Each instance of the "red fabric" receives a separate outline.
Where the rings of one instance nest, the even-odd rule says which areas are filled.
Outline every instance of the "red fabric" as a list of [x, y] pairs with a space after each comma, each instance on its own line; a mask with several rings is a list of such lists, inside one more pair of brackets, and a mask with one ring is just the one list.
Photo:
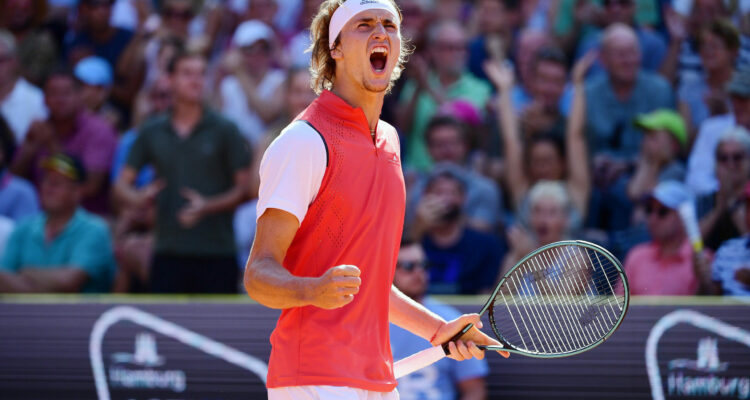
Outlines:
[[392, 391], [396, 385], [392, 370], [393, 361], [389, 341], [389, 297], [402, 232], [405, 204], [405, 187], [400, 163], [398, 137], [394, 127], [379, 121], [374, 145], [363, 110], [353, 108], [332, 93], [325, 91], [298, 118], [309, 122], [323, 137], [328, 148], [329, 162], [319, 192], [309, 209], [286, 255], [284, 266], [295, 276], [318, 277], [331, 267], [343, 264], [355, 265], [360, 269], [362, 282], [360, 291], [348, 305], [332, 311], [310, 306], [284, 310], [271, 337], [272, 348], [267, 383], [268, 388], [289, 386], [314, 385], [346, 386], [381, 392]]
[[[627, 255], [624, 266], [630, 288], [630, 295], [695, 295], [698, 289], [699, 283], [693, 268], [692, 255], [693, 250], [690, 241], [686, 239], [681, 246], [678, 252], [669, 256], [661, 256], [659, 246], [653, 242], [643, 243], [633, 248]], [[709, 253], [709, 265], [712, 261], [713, 255]]]

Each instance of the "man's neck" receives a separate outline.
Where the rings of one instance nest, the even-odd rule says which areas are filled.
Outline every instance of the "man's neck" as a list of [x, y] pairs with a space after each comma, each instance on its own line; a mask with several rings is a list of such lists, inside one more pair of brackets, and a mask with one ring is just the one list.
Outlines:
[[332, 92], [345, 101], [352, 107], [358, 107], [362, 109], [367, 120], [369, 129], [372, 133], [376, 129], [382, 108], [385, 92], [372, 92], [361, 87], [352, 85], [334, 85]]
[[13, 90], [19, 78], [17, 76], [16, 78], [10, 79], [6, 82], [4, 84], [0, 84], [0, 102], [3, 102], [10, 94]]
[[430, 232], [430, 236], [433, 241], [436, 244], [441, 247], [448, 247], [456, 244], [461, 239], [463, 231], [464, 225], [461, 220], [455, 222], [447, 223], [434, 227]]
[[58, 236], [65, 228], [68, 223], [72, 218], [75, 213], [76, 209], [75, 208], [68, 210], [64, 210], [57, 212], [51, 213], [47, 213], [47, 219], [45, 225], [45, 235], [48, 240], [51, 240]]
[[104, 29], [95, 30], [93, 29], [89, 31], [89, 35], [90, 35], [94, 42], [101, 44], [105, 43], [111, 39], [115, 32], [114, 28], [108, 27]]
[[709, 87], [713, 88], [724, 89], [724, 85], [731, 79], [733, 73], [733, 69], [730, 67], [723, 67], [707, 71], [706, 81]]
[[657, 242], [659, 250], [659, 255], [663, 257], [670, 256], [677, 254], [680, 250], [683, 245], [687, 237], [683, 234], [677, 234], [670, 237], [663, 241]]
[[635, 87], [636, 82], [635, 80], [631, 81], [624, 81], [613, 79], [611, 79], [611, 83], [612, 89], [616, 97], [620, 100], [624, 100], [630, 97]]
[[446, 73], [438, 73], [437, 75], [440, 82], [442, 86], [447, 88], [448, 87], [452, 85], [460, 79], [461, 75], [462, 74]]
[[187, 137], [200, 120], [203, 113], [202, 104], [199, 102], [178, 101], [175, 102], [172, 118], [172, 123], [179, 137]]

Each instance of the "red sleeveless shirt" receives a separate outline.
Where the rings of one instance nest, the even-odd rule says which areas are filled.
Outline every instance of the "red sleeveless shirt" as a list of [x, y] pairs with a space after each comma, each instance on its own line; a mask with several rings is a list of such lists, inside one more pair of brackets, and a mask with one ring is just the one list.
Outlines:
[[395, 128], [379, 120], [374, 143], [363, 110], [352, 107], [331, 92], [325, 91], [296, 119], [305, 121], [320, 134], [326, 145], [328, 164], [318, 193], [308, 210], [287, 252], [283, 265], [295, 276], [318, 277], [331, 267], [343, 264], [356, 265], [361, 271], [361, 286], [353, 301], [342, 308], [326, 310], [312, 306], [287, 309], [283, 311], [271, 336], [272, 349], [267, 382], [269, 388], [306, 385], [346, 386], [381, 392], [391, 391], [397, 386], [392, 371], [393, 363], [389, 340], [389, 298], [402, 232], [405, 207], [405, 189], [399, 154], [399, 142]]

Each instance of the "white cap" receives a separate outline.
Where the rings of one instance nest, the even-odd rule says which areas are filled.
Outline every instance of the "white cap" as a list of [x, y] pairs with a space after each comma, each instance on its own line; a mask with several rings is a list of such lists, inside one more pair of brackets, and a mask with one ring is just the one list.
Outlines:
[[239, 25], [235, 31], [232, 41], [233, 45], [237, 47], [243, 47], [250, 46], [259, 40], [271, 41], [274, 34], [271, 28], [260, 20], [251, 20], [250, 21], [246, 21]]
[[347, 0], [337, 8], [332, 17], [329, 24], [329, 48], [332, 49], [336, 39], [345, 25], [357, 14], [365, 10], [380, 9], [388, 11], [392, 14], [394, 19], [399, 23], [398, 12], [390, 1], [386, 0]]

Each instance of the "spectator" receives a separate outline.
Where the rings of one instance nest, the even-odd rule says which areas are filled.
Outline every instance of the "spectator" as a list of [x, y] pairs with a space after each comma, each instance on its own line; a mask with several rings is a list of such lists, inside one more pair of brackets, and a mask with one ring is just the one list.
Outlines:
[[[174, 103], [171, 113], [155, 117], [144, 124], [128, 156], [127, 165], [120, 174], [115, 189], [116, 197], [131, 207], [143, 207], [156, 201], [156, 241], [151, 272], [151, 289], [156, 293], [215, 292], [233, 293], [237, 291], [239, 272], [235, 257], [232, 217], [233, 210], [246, 198], [249, 161], [247, 145], [233, 124], [203, 105], [202, 100], [207, 62], [197, 53], [182, 52], [175, 56], [169, 67]], [[157, 180], [143, 188], [136, 190], [133, 186], [139, 170], [148, 163], [154, 166]]]
[[[708, 281], [704, 285], [711, 288], [710, 294], [719, 294], [735, 296], [742, 295], [746, 296], [750, 295], [750, 238], [746, 235], [724, 242], [718, 250], [716, 254], [710, 274], [703, 274], [703, 280]], [[750, 182], [744, 189], [741, 200], [745, 209], [744, 214], [745, 224], [750, 227]]]
[[14, 158], [11, 170], [18, 175], [26, 178], [38, 185], [40, 178], [40, 163], [48, 156], [62, 150], [81, 159], [87, 171], [87, 180], [83, 186], [83, 205], [87, 210], [97, 213], [106, 213], [109, 205], [107, 194], [109, 169], [116, 144], [115, 132], [109, 124], [85, 109], [81, 103], [80, 94], [81, 88], [79, 83], [68, 70], [58, 70], [47, 78], [44, 88], [46, 105], [49, 111], [49, 117], [46, 121], [33, 123], [29, 132]]
[[681, 82], [678, 90], [679, 108], [681, 113], [690, 127], [689, 132], [694, 132], [708, 117], [726, 114], [731, 109], [725, 86], [731, 80], [734, 66], [739, 53], [740, 41], [739, 32], [726, 20], [715, 20], [707, 27], [703, 28], [698, 36], [698, 48], [704, 75], [689, 75]]
[[528, 208], [521, 210], [517, 224], [509, 229], [508, 234], [509, 250], [503, 261], [499, 277], [503, 276], [521, 259], [536, 248], [558, 241], [569, 239], [576, 228], [575, 214], [571, 200], [565, 185], [558, 181], [540, 181], [533, 186], [529, 192], [528, 199]]
[[607, 28], [602, 35], [601, 46], [601, 61], [606, 72], [591, 78], [586, 84], [586, 96], [588, 141], [591, 154], [598, 155], [603, 153], [627, 160], [631, 160], [638, 154], [642, 135], [633, 127], [631, 122], [636, 115], [650, 112], [660, 108], [674, 108], [674, 101], [671, 87], [663, 78], [650, 72], [642, 70], [640, 66], [641, 52], [635, 32], [632, 28], [623, 24], [617, 23]]
[[7, 169], [7, 165], [12, 158], [15, 148], [13, 134], [10, 129], [4, 121], [2, 116], [0, 116], [0, 215], [11, 221], [17, 222], [38, 212], [39, 208], [36, 192], [30, 183], [11, 174]]
[[[652, 29], [642, 27], [636, 23], [636, 11], [638, 0], [603, 0], [601, 19], [602, 26], [605, 28], [613, 24], [618, 23], [632, 27], [636, 35], [642, 54], [640, 62], [643, 70], [651, 72], [658, 72], [666, 53], [667, 45], [664, 39]], [[587, 34], [580, 39], [577, 51], [577, 59], [593, 49], [599, 49], [602, 31], [598, 28], [589, 30]], [[593, 74], [601, 72], [601, 66], [596, 64], [589, 71]]]
[[17, 62], [20, 66], [20, 72], [27, 81], [36, 86], [41, 86], [44, 82], [45, 77], [50, 73], [58, 61], [59, 57], [58, 51], [59, 45], [51, 31], [43, 27], [47, 14], [47, 0], [7, 0], [0, 3], [0, 26], [11, 32], [16, 41], [16, 52]]
[[78, 61], [87, 56], [94, 55], [101, 57], [109, 63], [111, 68], [115, 68], [121, 55], [133, 37], [133, 32], [128, 30], [111, 26], [110, 22], [113, 0], [81, 0], [78, 7], [78, 15], [80, 26], [80, 30], [72, 34], [65, 42], [66, 59], [70, 65], [75, 65]]
[[[469, 147], [468, 133], [465, 125], [452, 117], [446, 116], [436, 116], [429, 123], [425, 133], [427, 145], [431, 158], [436, 164], [432, 171], [448, 169], [466, 183], [466, 199], [463, 211], [466, 216], [467, 225], [479, 231], [492, 232], [497, 228], [501, 218], [501, 197], [498, 188], [494, 182], [476, 173], [466, 166]], [[416, 207], [419, 203], [427, 180], [427, 174], [421, 174], [415, 184], [408, 189], [407, 204], [407, 220], [411, 221]]]
[[467, 42], [465, 29], [457, 21], [445, 20], [432, 26], [427, 35], [428, 52], [432, 67], [429, 71], [424, 64], [418, 62], [410, 66], [415, 68], [416, 77], [407, 81], [400, 97], [401, 106], [398, 111], [399, 128], [409, 134], [406, 159], [409, 166], [419, 170], [426, 170], [431, 164], [424, 137], [425, 128], [440, 106], [451, 100], [462, 99], [472, 103], [478, 110], [483, 110], [490, 96], [491, 88], [484, 82], [472, 76], [466, 69], [467, 54], [466, 50]]
[[[746, 230], [742, 214], [743, 191], [746, 184], [750, 179], [750, 133], [744, 128], [738, 127], [727, 131], [722, 135], [716, 148], [716, 178], [719, 183], [718, 190], [713, 194], [704, 196], [699, 199], [698, 211], [701, 216], [701, 231], [705, 241], [706, 247], [715, 250], [725, 241], [738, 236]], [[711, 209], [707, 213], [703, 212], [707, 209]]]
[[429, 293], [438, 294], [475, 294], [487, 292], [493, 289], [494, 279], [497, 274], [503, 252], [501, 244], [494, 236], [477, 231], [467, 226], [463, 210], [466, 197], [466, 185], [459, 177], [448, 170], [435, 172], [427, 182], [416, 212], [416, 218], [412, 233], [414, 239], [421, 241], [431, 265]]
[[631, 201], [638, 202], [645, 196], [652, 192], [658, 183], [667, 180], [683, 181], [685, 176], [685, 166], [678, 157], [687, 144], [687, 133], [684, 121], [679, 114], [673, 111], [662, 109], [636, 117], [635, 125], [644, 131], [644, 137], [641, 148], [641, 153], [636, 163], [635, 171], [627, 184], [627, 194]]
[[514, 86], [512, 94], [515, 107], [521, 106], [520, 113], [520, 119], [522, 136], [526, 138], [538, 135], [546, 134], [563, 138], [565, 133], [566, 118], [570, 110], [572, 98], [572, 92], [566, 86], [568, 72], [566, 59], [564, 53], [555, 47], [544, 47], [539, 50], [532, 61], [531, 69], [534, 77], [527, 86], [529, 90], [527, 99], [519, 98], [518, 85]]
[[14, 134], [16, 143], [22, 142], [33, 121], [47, 118], [47, 111], [44, 104], [44, 96], [41, 90], [29, 83], [24, 78], [19, 76], [19, 66], [15, 39], [8, 31], [0, 30], [0, 114], [5, 120]]
[[[399, 379], [398, 384], [399, 395], [402, 400], [417, 399], [483, 399], [487, 397], [486, 378], [489, 370], [486, 361], [475, 359], [466, 360], [460, 364], [455, 360], [447, 358]], [[461, 315], [459, 311], [434, 299], [426, 294], [428, 289], [428, 266], [424, 251], [417, 242], [403, 242], [401, 246], [394, 275], [394, 285], [407, 296], [423, 305], [432, 312], [447, 320], [455, 319]], [[401, 359], [426, 348], [431, 344], [399, 327], [392, 324], [390, 328], [391, 347], [394, 359]]]
[[489, 60], [502, 60], [515, 54], [515, 36], [520, 25], [521, 11], [521, 0], [480, 0], [475, 3], [473, 11], [477, 22], [478, 35], [469, 42], [468, 49], [469, 55], [468, 60], [469, 70], [475, 77], [488, 80], [482, 68], [483, 63]]
[[273, 32], [266, 24], [257, 20], [242, 22], [235, 32], [232, 43], [236, 50], [227, 54], [224, 65], [231, 74], [222, 80], [220, 87], [222, 110], [225, 116], [236, 124], [247, 140], [254, 146], [258, 145], [271, 122], [279, 116], [282, 109], [284, 96], [282, 91], [285, 75], [283, 71], [272, 68]]
[[40, 193], [43, 213], [18, 225], [10, 237], [6, 252], [0, 262], [0, 292], [110, 292], [115, 267], [109, 231], [105, 221], [84, 211], [80, 207], [86, 180], [84, 167], [78, 159], [64, 154], [56, 154], [45, 160]]
[[108, 101], [113, 81], [112, 69], [104, 59], [94, 56], [84, 58], [77, 63], [74, 69], [74, 74], [81, 84], [81, 99], [86, 109], [108, 122], [112, 126], [117, 128], [120, 124], [122, 119], [119, 113]]
[[524, 29], [518, 34], [515, 58], [515, 68], [519, 82], [513, 87], [512, 97], [514, 109], [519, 113], [531, 100], [532, 86], [536, 77], [536, 71], [535, 70], [537, 57], [541, 50], [547, 48], [554, 47], [554, 41], [552, 37], [548, 32], [534, 29]]
[[[284, 57], [288, 60], [288, 64], [293, 68], [309, 67], [312, 55], [307, 50], [311, 45], [309, 28], [313, 18], [317, 12], [322, 0], [303, 0], [303, 6], [299, 18], [298, 25], [299, 29], [298, 33], [291, 38], [285, 46]], [[401, 6], [402, 14], [404, 14], [406, 5], [410, 3], [406, 2], [402, 2]], [[402, 34], [407, 35], [402, 24]], [[415, 0], [410, 1], [417, 2]]]
[[712, 117], [705, 120], [701, 126], [688, 160], [688, 171], [686, 182], [696, 194], [703, 195], [715, 192], [718, 188], [718, 183], [715, 172], [716, 168], [715, 161], [716, 150], [719, 139], [725, 132], [736, 127], [743, 127], [750, 130], [750, 70], [742, 69], [735, 71], [726, 89], [729, 95], [732, 112], [728, 115]]
[[498, 89], [498, 107], [506, 165], [505, 170], [507, 187], [510, 192], [514, 210], [520, 209], [525, 200], [528, 189], [540, 180], [566, 180], [567, 189], [577, 212], [580, 216], [586, 213], [590, 187], [586, 146], [583, 134], [583, 125], [585, 117], [585, 102], [583, 91], [583, 76], [593, 61], [593, 56], [588, 56], [580, 61], [574, 69], [575, 96], [572, 116], [569, 120], [564, 145], [559, 137], [539, 136], [528, 138], [524, 148], [515, 115], [512, 109], [510, 91], [513, 86], [513, 73], [508, 67], [498, 63], [489, 63], [484, 66], [488, 75]]
[[694, 252], [677, 210], [680, 205], [688, 201], [693, 201], [692, 196], [684, 184], [674, 181], [665, 181], [656, 186], [645, 205], [648, 230], [652, 241], [635, 246], [627, 255], [624, 266], [629, 283], [631, 295], [693, 295], [699, 293], [701, 272], [710, 264], [710, 256], [702, 252]]

